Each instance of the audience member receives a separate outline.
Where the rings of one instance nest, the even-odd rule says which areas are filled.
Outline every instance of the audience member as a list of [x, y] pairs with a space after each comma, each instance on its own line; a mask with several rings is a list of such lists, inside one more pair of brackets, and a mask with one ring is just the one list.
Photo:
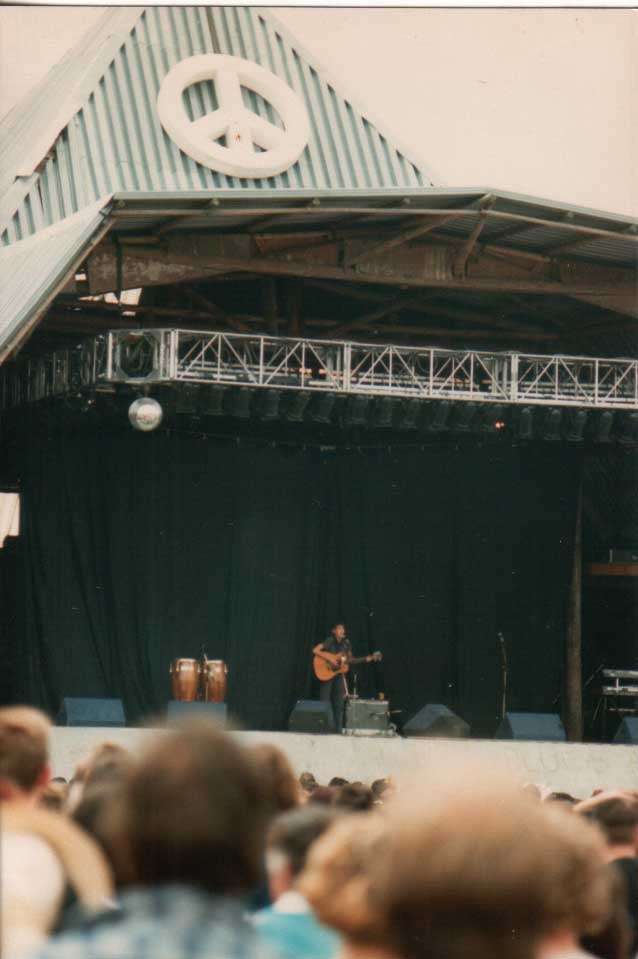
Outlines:
[[48, 784], [50, 778], [49, 759], [49, 741], [50, 720], [40, 711], [29, 707], [15, 706], [0, 709], [0, 801], [9, 801], [33, 804], [37, 803], [42, 792]]
[[308, 796], [308, 804], [329, 806], [333, 805], [336, 796], [338, 791], [337, 787], [325, 786], [319, 786]]
[[283, 959], [331, 959], [337, 955], [339, 948], [339, 937], [316, 920], [307, 901], [297, 888], [297, 881], [304, 868], [308, 852], [313, 843], [324, 833], [334, 818], [330, 811], [320, 806], [306, 806], [305, 808], [286, 813], [276, 819], [269, 830], [266, 857], [272, 906], [257, 913], [255, 919], [258, 930], [264, 939], [273, 946]]
[[159, 956], [182, 959], [204, 956], [208, 959], [260, 959], [271, 955], [244, 917], [243, 898], [258, 881], [268, 807], [258, 773], [248, 751], [208, 722], [191, 722], [157, 736], [127, 773], [119, 801], [111, 806], [115, 862], [121, 889], [119, 908], [50, 942], [39, 959], [85, 959], [90, 956], [144, 959]]
[[263, 788], [270, 804], [273, 816], [292, 809], [300, 804], [300, 785], [284, 752], [276, 746], [269, 743], [261, 743], [252, 747], [250, 751], [258, 769]]
[[599, 931], [611, 916], [613, 891], [606, 868], [602, 843], [595, 831], [556, 805], [542, 806], [517, 789], [502, 786], [485, 786], [473, 781], [473, 789], [459, 794], [458, 781], [447, 789], [429, 790], [427, 802], [413, 793], [387, 807], [380, 815], [337, 823], [312, 849], [301, 887], [322, 921], [330, 923], [348, 939], [348, 956], [416, 959], [553, 959], [583, 956], [577, 943], [582, 934]]
[[302, 772], [299, 778], [299, 784], [304, 794], [311, 794], [318, 786], [315, 776], [310, 772]]
[[574, 811], [595, 823], [601, 830], [606, 840], [606, 855], [612, 869], [620, 876], [622, 902], [626, 908], [631, 929], [631, 944], [632, 954], [638, 951], [638, 797], [621, 793], [599, 792], [596, 796], [577, 805]]
[[371, 788], [359, 782], [355, 782], [346, 784], [337, 790], [333, 803], [335, 807], [343, 811], [358, 812], [364, 812], [368, 811], [373, 807], [374, 801], [374, 797]]
[[111, 875], [104, 858], [92, 841], [76, 826], [62, 816], [24, 804], [5, 804], [2, 815], [2, 834], [0, 838], [0, 907], [2, 940], [0, 954], [6, 959], [19, 959], [42, 944], [58, 922], [69, 884], [83, 909], [93, 911], [103, 909], [108, 905], [112, 892]]

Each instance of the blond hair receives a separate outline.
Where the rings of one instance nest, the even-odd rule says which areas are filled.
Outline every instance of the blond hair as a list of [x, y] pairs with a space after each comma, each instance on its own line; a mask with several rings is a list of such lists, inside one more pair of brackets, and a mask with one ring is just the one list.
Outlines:
[[459, 792], [458, 780], [453, 789], [414, 791], [360, 825], [348, 821], [332, 829], [311, 852], [303, 889], [320, 917], [355, 942], [383, 942], [402, 959], [444, 956], [449, 959], [471, 956], [475, 959], [531, 959], [538, 939], [558, 929], [569, 929], [579, 935], [600, 930], [611, 913], [613, 895], [601, 837], [592, 827], [560, 807], [541, 806], [513, 787], [473, 784], [472, 790]]
[[51, 723], [47, 716], [39, 710], [24, 706], [0, 708], [0, 780], [4, 780], [24, 791], [30, 791], [35, 788], [48, 763], [49, 753], [49, 734]]

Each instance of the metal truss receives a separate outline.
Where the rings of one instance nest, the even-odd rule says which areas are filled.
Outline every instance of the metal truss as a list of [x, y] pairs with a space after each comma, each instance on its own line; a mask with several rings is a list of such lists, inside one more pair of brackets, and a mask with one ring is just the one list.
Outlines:
[[638, 359], [608, 359], [452, 350], [209, 332], [169, 329], [115, 331], [86, 340], [74, 349], [67, 349], [4, 367], [0, 381], [0, 401], [3, 409], [111, 384], [145, 387], [163, 383], [212, 384], [420, 399], [442, 399], [490, 403], [638, 410]]

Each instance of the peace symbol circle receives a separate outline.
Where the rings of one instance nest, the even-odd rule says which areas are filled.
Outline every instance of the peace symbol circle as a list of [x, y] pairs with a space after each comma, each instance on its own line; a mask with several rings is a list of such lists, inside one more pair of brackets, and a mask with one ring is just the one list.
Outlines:
[[[293, 90], [278, 77], [258, 64], [238, 57], [220, 54], [205, 54], [187, 58], [171, 69], [162, 82], [157, 101], [158, 116], [165, 131], [182, 150], [202, 165], [228, 175], [246, 178], [270, 177], [279, 174], [295, 163], [308, 143], [310, 128], [305, 105]], [[216, 110], [192, 122], [187, 113], [183, 93], [191, 85], [206, 80], [213, 80], [218, 106]], [[283, 128], [263, 118], [246, 107], [242, 95], [242, 86], [257, 93], [274, 108], [283, 124]]]

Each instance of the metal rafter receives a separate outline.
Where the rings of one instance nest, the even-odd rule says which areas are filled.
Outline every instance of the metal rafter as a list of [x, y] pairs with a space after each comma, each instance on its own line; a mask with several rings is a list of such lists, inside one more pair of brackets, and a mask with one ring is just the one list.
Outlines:
[[165, 383], [220, 384], [273, 389], [421, 399], [447, 399], [473, 402], [638, 410], [638, 360], [610, 359], [384, 345], [186, 330], [118, 330], [88, 339], [77, 348], [60, 350], [45, 357], [26, 359], [0, 371], [0, 398], [4, 409], [39, 400], [113, 384], [140, 387]]

